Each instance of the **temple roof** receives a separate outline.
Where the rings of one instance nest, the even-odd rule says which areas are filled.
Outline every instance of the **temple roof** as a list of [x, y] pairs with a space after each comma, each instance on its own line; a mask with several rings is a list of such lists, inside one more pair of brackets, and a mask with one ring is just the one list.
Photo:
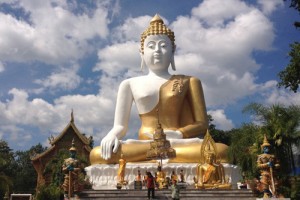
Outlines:
[[62, 138], [67, 132], [70, 128], [74, 130], [75, 135], [77, 135], [77, 136], [84, 145], [84, 148], [89, 152], [91, 151], [91, 147], [89, 146], [90, 142], [90, 140], [81, 133], [80, 132], [77, 128], [74, 122], [73, 110], [71, 114], [71, 119], [69, 123], [68, 124], [59, 135], [51, 140], [50, 141], [51, 147], [50, 147], [45, 151], [39, 154], [33, 155], [31, 158], [32, 161], [38, 160], [40, 158], [46, 155], [55, 149], [56, 143], [60, 141]]

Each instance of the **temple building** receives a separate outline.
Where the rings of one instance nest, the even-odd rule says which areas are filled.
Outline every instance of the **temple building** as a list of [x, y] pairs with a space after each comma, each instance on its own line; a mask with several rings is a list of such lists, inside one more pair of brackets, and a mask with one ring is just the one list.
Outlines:
[[71, 114], [71, 119], [67, 126], [63, 130], [57, 137], [52, 137], [54, 136], [49, 137], [49, 142], [51, 146], [45, 151], [39, 154], [35, 154], [31, 156], [31, 160], [34, 167], [38, 175], [37, 180], [37, 188], [41, 185], [46, 184], [52, 182], [53, 176], [46, 173], [45, 172], [48, 163], [52, 162], [55, 158], [57, 159], [58, 154], [62, 151], [69, 152], [69, 148], [71, 147], [72, 140], [74, 139], [75, 146], [77, 150], [77, 156], [85, 158], [88, 162], [90, 152], [92, 148], [92, 144], [93, 140], [91, 136], [88, 138], [78, 130], [74, 122], [73, 110]]

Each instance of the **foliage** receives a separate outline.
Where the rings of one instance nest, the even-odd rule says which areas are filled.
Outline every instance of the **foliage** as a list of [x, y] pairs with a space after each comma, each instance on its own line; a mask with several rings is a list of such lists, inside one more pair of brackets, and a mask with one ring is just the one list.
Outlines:
[[49, 186], [44, 185], [38, 188], [38, 193], [36, 195], [36, 200], [59, 200], [62, 195], [63, 195], [63, 191], [58, 187], [52, 184], [48, 185]]
[[296, 9], [296, 10], [300, 12], [300, 0], [291, 0], [290, 7], [292, 7]]
[[300, 199], [300, 176], [296, 176], [294, 177], [293, 177], [291, 181], [292, 181], [292, 186], [291, 191], [292, 189], [291, 195], [291, 199], [296, 200], [296, 199]]
[[[290, 62], [285, 68], [283, 71], [279, 72], [278, 77], [279, 75], [280, 81], [278, 84], [278, 87], [285, 86], [283, 87], [288, 88], [292, 91], [296, 93], [299, 87], [300, 81], [300, 45], [298, 42], [294, 42], [294, 43], [290, 45], [291, 49], [289, 53], [290, 59], [291, 57]], [[300, 12], [300, 0], [291, 0], [290, 7], [291, 7], [295, 9], [299, 12]], [[295, 27], [298, 28], [300, 27], [300, 22], [298, 21], [297, 21], [293, 23]]]
[[34, 193], [36, 184], [37, 177], [37, 173], [33, 167], [30, 157], [31, 153], [33, 152], [37, 153], [41, 153], [47, 149], [40, 144], [39, 144], [35, 146], [32, 146], [29, 150], [25, 151], [16, 151], [14, 154], [14, 160], [11, 165], [14, 172], [12, 177], [14, 182], [13, 187], [13, 192], [18, 193]]
[[213, 124], [213, 119], [211, 115], [208, 114], [209, 127], [209, 131], [211, 135], [215, 142], [224, 143], [222, 144], [230, 145], [230, 136], [228, 132], [226, 131], [220, 130], [215, 128], [217, 127]]
[[12, 186], [12, 180], [9, 176], [13, 173], [10, 170], [10, 165], [13, 160], [13, 155], [12, 151], [8, 146], [8, 145], [5, 141], [1, 140], [0, 141], [0, 199], [5, 195], [6, 191], [11, 190]]
[[295, 172], [295, 166], [293, 154], [292, 149], [292, 145], [299, 145], [300, 141], [300, 132], [298, 129], [300, 126], [300, 106], [293, 105], [286, 107], [282, 105], [277, 104], [269, 106], [265, 106], [261, 104], [256, 103], [252, 103], [245, 107], [244, 111], [249, 112], [255, 115], [257, 119], [262, 123], [260, 130], [260, 135], [266, 134], [269, 139], [269, 141], [274, 147], [276, 156], [281, 160], [281, 166], [288, 166], [281, 168], [281, 172], [286, 175], [292, 172]]
[[[58, 186], [58, 187], [62, 185], [64, 179], [64, 175], [62, 171], [62, 166], [64, 162], [65, 159], [69, 157], [69, 151], [65, 149], [63, 149], [58, 152], [58, 153], [46, 166], [44, 171], [44, 175], [49, 175], [52, 177], [52, 181], [51, 182], [54, 186]], [[85, 158], [81, 156], [77, 156], [77, 158], [79, 161], [81, 165], [81, 168], [83, 169], [85, 168], [88, 162]], [[84, 173], [84, 169], [82, 172]], [[83, 177], [81, 180], [83, 181]]]
[[281, 81], [278, 84], [279, 87], [284, 86], [285, 88], [289, 88], [292, 91], [296, 93], [299, 87], [300, 81], [300, 43], [296, 42], [290, 45], [291, 49], [289, 53], [290, 61], [290, 62], [283, 71], [279, 72], [279, 74], [278, 74]]
[[62, 171], [62, 167], [64, 160], [65, 159], [69, 157], [69, 153], [68, 150], [62, 149], [61, 149], [55, 157], [49, 162], [47, 164], [44, 171], [44, 176], [51, 176], [52, 181], [51, 182], [53, 186], [55, 186], [59, 187], [63, 183], [64, 175]]
[[257, 156], [260, 152], [259, 144], [259, 140], [263, 140], [261, 138], [258, 134], [259, 127], [255, 125], [251, 124], [244, 124], [241, 128], [237, 129], [234, 129], [230, 131], [231, 139], [231, 146], [230, 144], [228, 155], [229, 153], [229, 161], [234, 164], [240, 166], [241, 170], [244, 174], [246, 178], [251, 179], [255, 177], [257, 177], [258, 174], [256, 164]]

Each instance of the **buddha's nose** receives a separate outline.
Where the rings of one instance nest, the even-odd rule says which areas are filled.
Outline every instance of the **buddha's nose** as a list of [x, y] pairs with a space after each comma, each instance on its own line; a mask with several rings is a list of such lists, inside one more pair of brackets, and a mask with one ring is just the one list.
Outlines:
[[156, 45], [155, 48], [155, 52], [160, 52], [161, 50], [160, 46], [158, 45]]

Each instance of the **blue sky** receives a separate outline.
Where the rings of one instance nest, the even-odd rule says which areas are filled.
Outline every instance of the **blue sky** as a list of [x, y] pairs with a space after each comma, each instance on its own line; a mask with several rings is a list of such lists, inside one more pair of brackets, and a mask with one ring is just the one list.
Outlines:
[[[139, 44], [140, 34], [148, 25], [155, 13], [159, 13], [166, 23], [175, 33], [177, 49], [175, 56], [177, 71], [172, 73], [197, 76], [202, 81], [208, 111], [213, 117], [218, 129], [228, 130], [238, 128], [241, 124], [252, 120], [251, 116], [242, 113], [242, 108], [250, 102], [258, 102], [267, 105], [281, 103], [285, 105], [300, 103], [300, 95], [276, 87], [278, 79], [277, 75], [288, 63], [289, 44], [299, 40], [299, 31], [294, 28], [293, 22], [299, 19], [299, 14], [289, 6], [290, 1], [274, 0], [243, 1], [239, 0], [188, 0], [155, 0], [151, 1], [129, 0], [112, 1], [106, 0], [96, 1], [54, 0], [0, 0], [0, 139], [5, 139], [13, 150], [25, 150], [38, 143], [48, 144], [47, 138], [51, 135], [57, 136], [69, 122], [71, 110], [74, 110], [75, 123], [81, 132], [94, 136], [95, 144], [99, 145], [100, 141], [112, 127], [116, 94], [120, 81], [130, 77], [147, 74], [147, 69], [140, 70]], [[135, 138], [140, 123], [135, 109], [133, 109], [128, 132], [126, 138]]]

